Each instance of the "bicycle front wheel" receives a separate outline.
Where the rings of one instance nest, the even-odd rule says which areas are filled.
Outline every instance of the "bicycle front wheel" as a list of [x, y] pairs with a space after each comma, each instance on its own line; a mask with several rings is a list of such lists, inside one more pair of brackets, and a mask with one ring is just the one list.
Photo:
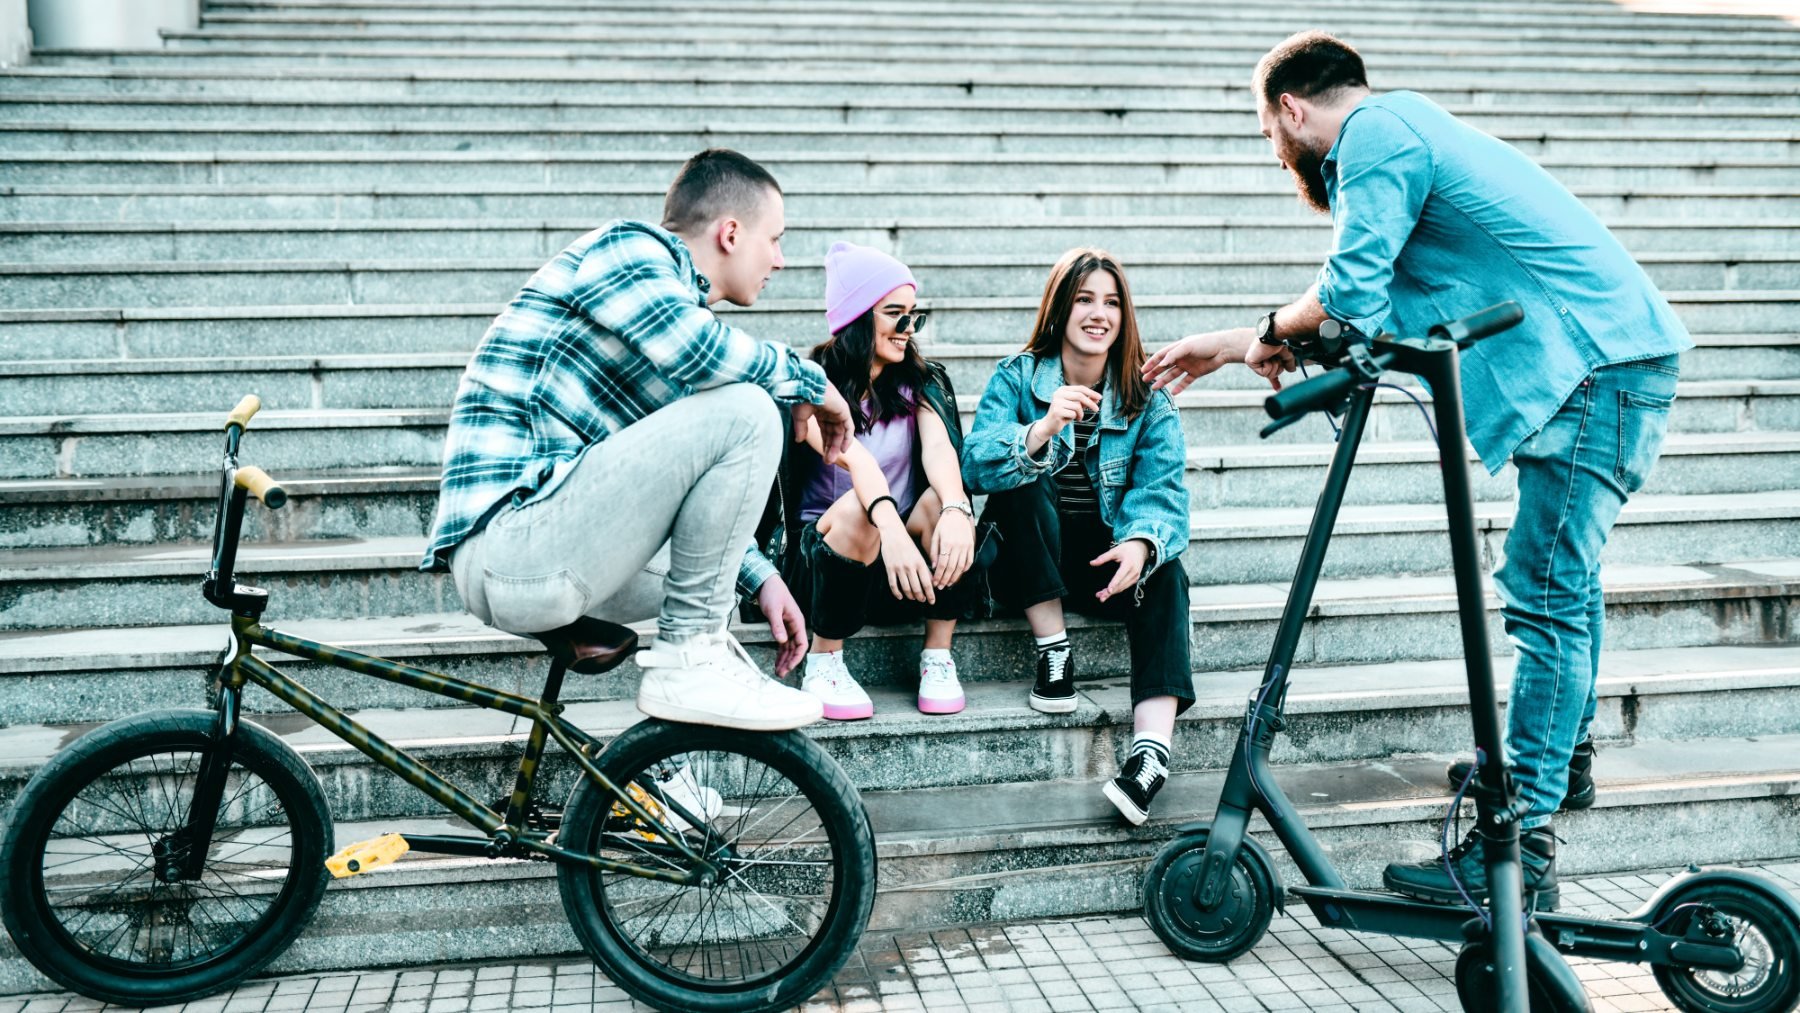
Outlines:
[[[613, 783], [627, 789], [670, 829], [682, 833], [691, 848], [717, 862], [723, 871], [711, 886], [688, 886], [568, 865], [558, 867], [563, 904], [578, 936], [596, 961], [624, 991], [658, 1008], [713, 1013], [755, 1013], [796, 1007], [824, 987], [854, 951], [872, 909], [877, 878], [873, 834], [860, 797], [842, 769], [817, 743], [800, 732], [765, 733], [646, 720], [618, 737], [599, 758], [599, 767]], [[671, 845], [630, 815], [606, 790], [584, 778], [571, 795], [558, 843], [567, 848], [644, 867], [682, 870], [688, 864]]]
[[332, 825], [317, 779], [299, 756], [270, 732], [247, 721], [239, 725], [213, 834], [198, 879], [184, 877], [190, 807], [217, 716], [204, 710], [165, 710], [121, 719], [91, 731], [51, 759], [31, 780], [15, 803], [0, 851], [0, 916], [22, 954], [44, 974], [70, 989], [106, 1002], [135, 1006], [183, 1002], [223, 990], [254, 974], [283, 951], [302, 930], [323, 896]]

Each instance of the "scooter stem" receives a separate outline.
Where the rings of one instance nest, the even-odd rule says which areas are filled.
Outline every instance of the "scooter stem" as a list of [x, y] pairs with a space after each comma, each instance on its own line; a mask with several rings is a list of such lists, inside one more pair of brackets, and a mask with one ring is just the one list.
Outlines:
[[1377, 341], [1378, 350], [1396, 352], [1393, 367], [1422, 377], [1432, 390], [1451, 550], [1475, 744], [1479, 758], [1479, 789], [1475, 792], [1479, 833], [1483, 836], [1489, 892], [1489, 942], [1497, 974], [1499, 1009], [1508, 1013], [1525, 1013], [1529, 1010], [1518, 824], [1512, 815], [1513, 787], [1506, 769], [1487, 631], [1487, 618], [1464, 433], [1457, 348], [1455, 342], [1441, 338]]

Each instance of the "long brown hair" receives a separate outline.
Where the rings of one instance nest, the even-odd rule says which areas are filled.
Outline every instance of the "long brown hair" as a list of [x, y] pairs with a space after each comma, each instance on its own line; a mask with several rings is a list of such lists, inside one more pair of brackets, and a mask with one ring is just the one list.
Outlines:
[[1053, 267], [1042, 297], [1031, 336], [1023, 350], [1042, 359], [1061, 356], [1064, 337], [1072, 315], [1074, 300], [1084, 281], [1098, 269], [1111, 273], [1118, 289], [1120, 302], [1120, 332], [1108, 352], [1106, 370], [1107, 381], [1117, 393], [1122, 413], [1127, 418], [1135, 418], [1145, 407], [1149, 398], [1149, 386], [1141, 375], [1146, 356], [1141, 342], [1132, 299], [1123, 268], [1111, 254], [1099, 248], [1081, 247], [1067, 251]]

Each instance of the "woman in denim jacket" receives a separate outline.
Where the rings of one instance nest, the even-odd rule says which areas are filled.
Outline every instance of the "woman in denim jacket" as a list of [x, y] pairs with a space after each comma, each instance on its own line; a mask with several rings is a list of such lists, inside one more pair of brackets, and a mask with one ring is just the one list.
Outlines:
[[1175, 405], [1167, 393], [1151, 390], [1140, 374], [1145, 360], [1123, 268], [1102, 249], [1069, 250], [1056, 264], [1046, 286], [1026, 350], [1000, 362], [986, 388], [963, 453], [963, 480], [971, 493], [989, 495], [983, 518], [997, 523], [1001, 543], [990, 583], [1001, 606], [1022, 609], [1037, 642], [1036, 682], [1029, 704], [1043, 713], [1068, 713], [1075, 709], [1073, 656], [1064, 627], [1064, 609], [1125, 622], [1130, 649], [1135, 736], [1122, 772], [1103, 787], [1104, 793], [1133, 825], [1146, 821], [1151, 800], [1166, 780], [1174, 719], [1194, 701], [1190, 662], [1188, 580], [1177, 560], [1190, 538], [1189, 499], [1184, 483], [1185, 443]]

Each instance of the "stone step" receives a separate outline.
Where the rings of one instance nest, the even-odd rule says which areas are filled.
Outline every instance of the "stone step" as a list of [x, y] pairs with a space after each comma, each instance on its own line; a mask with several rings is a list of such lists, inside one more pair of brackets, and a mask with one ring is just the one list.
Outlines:
[[[498, 227], [550, 218], [586, 223], [598, 207], [613, 216], [660, 220], [664, 185], [577, 186], [565, 189], [522, 185], [332, 187], [328, 186], [160, 184], [24, 184], [1, 189], [0, 220], [48, 227], [85, 222], [164, 224], [243, 221], [247, 218], [347, 222], [394, 219], [482, 219]], [[1318, 231], [1299, 205], [1290, 183], [1259, 166], [1222, 162], [1210, 167], [1217, 180], [1203, 184], [1190, 178], [1178, 185], [1134, 186], [1077, 184], [999, 186], [952, 182], [940, 185], [883, 185], [877, 193], [867, 187], [805, 186], [787, 189], [789, 207], [805, 214], [796, 227], [818, 218], [851, 218], [880, 209], [903, 209], [908, 216], [962, 220], [999, 215], [1030, 221], [1072, 217], [1141, 219], [1164, 216], [1266, 218], [1310, 235]], [[1800, 198], [1759, 185], [1615, 183], [1571, 184], [1570, 190], [1598, 215], [1620, 224], [1652, 219], [1714, 223], [1792, 219], [1800, 215]], [[1703, 175], [1710, 170], [1671, 168], [1668, 174]], [[1791, 172], [1800, 182], [1800, 165]]]
[[[0, 262], [57, 264], [167, 261], [233, 263], [291, 259], [348, 261], [436, 259], [447, 250], [479, 250], [486, 258], [544, 262], [605, 219], [542, 220], [524, 217], [500, 221], [480, 219], [312, 219], [283, 221], [278, 231], [241, 221], [71, 222], [0, 222]], [[1330, 250], [1329, 225], [1296, 218], [1157, 217], [1020, 217], [1009, 220], [909, 218], [791, 218], [783, 248], [794, 257], [821, 257], [832, 242], [846, 240], [873, 246], [910, 261], [930, 257], [1038, 257], [1046, 270], [1060, 252], [1077, 245], [1101, 245], [1116, 253], [1129, 270], [1141, 258], [1185, 254], [1251, 254], [1275, 256], [1299, 253], [1322, 259]], [[1800, 219], [1720, 220], [1608, 218], [1609, 230], [1636, 256], [1658, 253], [1739, 256], [1800, 251]], [[7, 354], [58, 358], [66, 353], [41, 349]]]
[[[1074, 98], [1125, 106], [1147, 102], [1251, 107], [1244, 76], [1239, 72], [1198, 75], [1190, 67], [1146, 80], [1079, 78], [1016, 67], [972, 79], [968, 74], [916, 66], [903, 72], [864, 67], [854, 71], [795, 65], [774, 76], [729, 64], [710, 68], [704, 77], [655, 67], [561, 69], [542, 66], [470, 69], [428, 64], [394, 68], [296, 66], [259, 70], [207, 65], [125, 66], [73, 56], [9, 70], [0, 75], [0, 94], [49, 90], [74, 94], [142, 93], [404, 101], [453, 97], [486, 100], [523, 97], [571, 100], [802, 102], [836, 107], [847, 101], [1062, 101]], [[1800, 92], [1771, 92], [1753, 82], [1721, 81], [1699, 86], [1676, 80], [1620, 81], [1609, 79], [1540, 76], [1525, 81], [1465, 77], [1433, 85], [1431, 97], [1444, 104], [1589, 106], [1602, 97], [1620, 98], [1619, 118], [1628, 117], [1632, 109], [1759, 106], [1774, 109], [1800, 107]]]
[[[202, 541], [210, 539], [217, 500], [216, 478], [208, 475], [154, 475], [145, 477], [0, 480], [0, 548], [20, 549]], [[249, 543], [427, 535], [437, 502], [438, 473], [435, 467], [281, 471], [291, 501], [280, 512], [250, 511], [242, 538]], [[1794, 489], [1800, 469], [1800, 433], [1749, 432], [1726, 434], [1672, 434], [1643, 495], [1694, 496], [1777, 492]], [[1195, 510], [1305, 507], [1315, 502], [1333, 448], [1328, 444], [1211, 446], [1190, 451], [1185, 480]], [[1436, 451], [1430, 443], [1393, 442], [1366, 446], [1345, 495], [1352, 506], [1421, 504], [1442, 501]], [[1513, 499], [1515, 479], [1509, 468], [1492, 477], [1476, 466], [1474, 488], [1480, 503], [1507, 504]]]
[[[199, 413], [91, 414], [0, 418], [0, 479], [86, 478], [207, 473], [215, 469], [219, 410]], [[355, 468], [437, 466], [449, 407], [300, 410], [265, 402], [270, 407], [258, 416], [252, 459], [274, 473]], [[1800, 430], [1800, 381], [1684, 381], [1671, 418], [1671, 431], [1690, 434], [1793, 433]], [[1191, 389], [1176, 398], [1189, 447], [1198, 448], [1252, 442], [1268, 419], [1262, 407], [1266, 392], [1249, 389]], [[1381, 390], [1364, 435], [1369, 445], [1430, 439], [1424, 415], [1415, 402], [1430, 403], [1421, 391]], [[1269, 445], [1314, 443], [1330, 439], [1331, 427], [1322, 419], [1308, 419], [1279, 432]], [[980, 394], [970, 391], [959, 395], [965, 428], [970, 422]], [[234, 403], [244, 388], [240, 384], [215, 403], [222, 407]]]
[[[875, 149], [962, 154], [1056, 154], [1101, 135], [1111, 153], [1151, 159], [1184, 159], [1195, 156], [1268, 154], [1268, 142], [1252, 130], [1219, 128], [1206, 132], [1126, 125], [1097, 130], [1089, 125], [1036, 124], [1002, 127], [971, 127], [770, 123], [707, 123], [546, 125], [530, 123], [468, 124], [408, 123], [304, 123], [270, 124], [99, 122], [60, 123], [0, 120], [0, 142], [17, 154], [62, 153], [90, 154], [96, 162], [131, 154], [229, 153], [290, 152], [316, 157], [332, 152], [367, 152], [385, 155], [419, 152], [569, 154], [634, 150], [681, 157], [711, 145], [743, 150], [854, 153]], [[1787, 130], [1562, 129], [1534, 128], [1494, 131], [1496, 136], [1528, 155], [1540, 158], [1594, 156], [1606, 152], [1618, 159], [1673, 159], [1692, 156], [1698, 145], [1728, 160], [1783, 158], [1792, 154], [1800, 135]]]
[[[542, 97], [492, 98], [473, 95], [440, 98], [284, 97], [221, 93], [87, 94], [53, 90], [30, 92], [5, 89], [4, 116], [13, 121], [86, 123], [91, 121], [280, 123], [328, 122], [593, 124], [598, 118], [613, 124], [701, 121], [905, 126], [1012, 127], [1052, 123], [1068, 126], [1158, 128], [1186, 131], [1258, 132], [1254, 111], [1245, 101], [1188, 104], [1143, 100], [1124, 106], [1098, 99], [1024, 102], [968, 99], [907, 102], [875, 96], [853, 100], [773, 103], [730, 98], [712, 102], [679, 99], [620, 101]], [[1448, 111], [1483, 130], [1521, 132], [1534, 129], [1586, 129], [1627, 127], [1638, 130], [1767, 131], [1789, 127], [1791, 111], [1753, 106], [1711, 107], [1703, 105], [1619, 109], [1596, 105], [1530, 105], [1454, 104]]]
[[[559, 67], [648, 63], [677, 70], [704, 70], [720, 60], [771, 68], [799, 61], [821, 67], [955, 67], [961, 70], [1010, 70], [1025, 62], [1037, 69], [1144, 77], [1164, 69], [1181, 74], [1246, 72], [1262, 54], [1262, 46], [1235, 52], [1195, 52], [1148, 45], [1132, 47], [1075, 47], [938, 40], [927, 47], [888, 49], [876, 41], [837, 40], [806, 44], [758, 37], [729, 41], [616, 41], [574, 38], [556, 29], [489, 41], [485, 32], [459, 38], [434, 38], [403, 31], [341, 32], [332, 36], [280, 31], [162, 31], [163, 49], [111, 50], [112, 65], [151, 65], [189, 60], [240, 67], [287, 67], [291, 65], [395, 65], [410, 58], [504, 66], [554, 62]], [[1672, 60], [1669, 50], [1646, 47], [1658, 62], [1650, 68], [1632, 51], [1613, 48], [1569, 54], [1483, 54], [1486, 76], [1526, 80], [1542, 74], [1577, 74], [1615, 81], [1680, 81], [1685, 85], [1756, 79], [1772, 86], [1791, 86], [1800, 72], [1800, 58], [1735, 59], [1706, 56]], [[1460, 52], [1368, 53], [1391, 86], [1420, 89], [1467, 76]], [[33, 58], [57, 61], [82, 50], [37, 51]]]
[[[96, 477], [187, 473], [213, 467], [209, 441], [218, 427], [216, 411], [198, 414], [80, 415], [0, 418], [0, 478]], [[257, 456], [267, 467], [284, 471], [438, 464], [448, 407], [301, 410], [272, 407], [259, 416]], [[1792, 433], [1800, 428], [1800, 381], [1684, 381], [1671, 420], [1672, 432], [1697, 434]], [[1262, 407], [1267, 391], [1210, 387], [1178, 395], [1184, 432], [1191, 448], [1239, 443], [1253, 438], [1268, 421]], [[1371, 444], [1429, 439], [1430, 432], [1420, 405], [1430, 403], [1423, 391], [1379, 390], [1364, 439]], [[1332, 428], [1323, 420], [1307, 420], [1275, 434], [1274, 443], [1303, 443], [1327, 437]], [[969, 391], [958, 396], [967, 427], [980, 394]], [[220, 405], [232, 403], [243, 387], [226, 385]], [[356, 434], [355, 450], [338, 447], [348, 434]], [[385, 374], [375, 372], [365, 382], [380, 384]]]
[[[987, 76], [1015, 70], [1026, 54], [997, 57], [989, 47], [979, 47], [967, 55], [948, 51], [897, 54], [879, 47], [857, 56], [847, 56], [836, 46], [827, 60], [799, 48], [778, 56], [764, 43], [737, 49], [715, 46], [702, 56], [688, 43], [623, 47], [598, 44], [584, 50], [553, 38], [538, 46], [513, 41], [501, 48], [448, 41], [443, 47], [429, 44], [434, 40], [347, 40], [322, 50], [317, 39], [303, 36], [262, 40], [165, 34], [165, 49], [111, 51], [99, 58], [113, 66], [238, 68], [268, 72], [304, 67], [404, 70], [429, 61], [466, 71], [474, 68], [515, 71], [552, 67], [567, 70], [653, 66], [662, 71], [690, 75], [705, 74], [722, 59], [765, 74], [776, 74], [796, 60], [839, 73], [868, 70], [878, 75], [915, 67]], [[1482, 72], [1485, 82], [1527, 85], [1547, 74], [1578, 72], [1601, 90], [1657, 83], [1694, 89], [1751, 82], [1772, 90], [1792, 88], [1800, 69], [1749, 69], [1728, 60], [1655, 65], [1600, 56], [1585, 60], [1567, 57], [1515, 57]], [[1030, 59], [1034, 71], [1068, 76], [1103, 75], [1140, 83], [1163, 75], [1195, 72], [1188, 53], [1160, 61], [1129, 53], [1096, 58]], [[1450, 56], [1437, 61], [1413, 63], [1411, 58], [1381, 61], [1383, 87], [1433, 92], [1467, 86], [1468, 71]], [[97, 58], [86, 50], [36, 49], [32, 61], [49, 67], [89, 65]], [[1221, 75], [1243, 75], [1255, 57], [1226, 60], [1202, 70]]]
[[[145, 413], [177, 412], [213, 402], [225, 407], [244, 391], [257, 392], [268, 406], [286, 409], [442, 408], [450, 404], [473, 348], [440, 351], [371, 355], [169, 358], [119, 357], [65, 360], [21, 359], [0, 363], [0, 401], [12, 416], [85, 414], [99, 407], [126, 405]], [[1682, 362], [1685, 380], [1739, 381], [1752, 376], [1764, 381], [1800, 379], [1800, 335], [1700, 334]], [[957, 391], [974, 396], [985, 388], [995, 362], [1018, 351], [1018, 345], [938, 342], [928, 333], [920, 346], [926, 356], [944, 364]], [[1202, 385], [1205, 390], [1267, 391], [1268, 383], [1247, 370], [1227, 369], [1211, 375]], [[810, 346], [803, 341], [796, 347], [804, 353]], [[1162, 346], [1153, 340], [1146, 347], [1153, 350]]]
[[[560, 11], [570, 39], [667, 40], [676, 36], [708, 44], [764, 39], [815, 43], [841, 37], [847, 23], [900, 45], [930, 42], [952, 32], [960, 39], [1047, 45], [1067, 29], [1069, 15], [1030, 18], [988, 10], [951, 9], [925, 20], [916, 16], [785, 13], [774, 16], [737, 12], [729, 23], [683, 23], [680, 17], [576, 9]], [[1469, 56], [1498, 56], [1525, 51], [1536, 53], [1619, 52], [1645, 46], [1681, 44], [1681, 55], [1793, 55], [1793, 38], [1776, 29], [1758, 33], [1750, 22], [1716, 22], [1706, 27], [1663, 26], [1647, 18], [1616, 24], [1589, 22], [1573, 25], [1535, 16], [1524, 22], [1457, 21], [1453, 31]], [[348, 8], [271, 11], [236, 11], [214, 7], [203, 16], [203, 27], [219, 36], [243, 30], [356, 38], [372, 31], [385, 38], [429, 36], [480, 37], [491, 39], [543, 38], [544, 11]], [[1235, 52], [1253, 60], [1266, 50], [1275, 19], [1234, 23], [1210, 11], [1202, 21], [1185, 20], [1171, 11], [1151, 16], [1124, 12], [1083, 35], [1090, 45], [1104, 48], [1141, 46], [1148, 32], [1166, 49]], [[1440, 52], [1447, 26], [1426, 13], [1410, 24], [1386, 24], [1361, 11], [1334, 10], [1334, 27], [1366, 53], [1415, 55]]]
[[[287, 352], [299, 345], [312, 355], [358, 355], [474, 349], [501, 306], [496, 303], [406, 304], [0, 310], [0, 359], [182, 358], [200, 356], [257, 356]], [[1142, 296], [1134, 299], [1141, 332], [1155, 345], [1180, 334], [1243, 326], [1268, 308], [1288, 303], [1295, 289], [1260, 294]], [[1786, 290], [1751, 292], [1667, 292], [1668, 299], [1691, 332], [1711, 334], [1792, 335], [1791, 305], [1799, 296]], [[937, 345], [1008, 344], [1028, 333], [1035, 315], [1035, 298], [933, 298], [932, 342]], [[807, 346], [823, 337], [818, 300], [763, 299], [752, 309], [728, 309], [722, 317], [760, 337]]]
[[[1144, 828], [1126, 829], [1099, 793], [1094, 778], [864, 793], [877, 843], [881, 885], [870, 926], [881, 930], [1138, 909], [1144, 868], [1178, 823], [1212, 812], [1223, 777], [1211, 772], [1175, 778], [1159, 798], [1156, 815]], [[1569, 875], [1790, 858], [1800, 823], [1782, 800], [1800, 788], [1793, 760], [1800, 736], [1641, 744], [1606, 752], [1600, 764], [1601, 797], [1594, 809], [1560, 818], [1559, 874]], [[372, 951], [397, 964], [535, 956], [578, 951], [557, 902], [553, 868], [541, 863], [417, 856], [333, 886], [307, 932], [270, 969], [276, 973], [364, 967]], [[1351, 886], [1374, 887], [1386, 861], [1430, 859], [1451, 799], [1440, 785], [1446, 753], [1381, 761], [1283, 768], [1282, 784]], [[469, 832], [451, 820], [339, 821], [335, 835], [340, 844], [392, 830], [426, 833]], [[5, 941], [0, 943], [0, 992], [49, 988]], [[1302, 881], [1270, 835], [1259, 829], [1285, 887]]]
[[[649, 152], [421, 151], [403, 153], [274, 151], [158, 152], [21, 152], [0, 166], [0, 184], [32, 187], [206, 184], [240, 186], [330, 186], [355, 192], [374, 187], [429, 185], [522, 188], [545, 185], [664, 187], [693, 146]], [[787, 185], [865, 186], [873, 195], [890, 186], [978, 185], [1020, 188], [1093, 184], [1098, 177], [1115, 186], [1244, 186], [1252, 180], [1258, 192], [1281, 193], [1266, 157], [1189, 155], [1169, 162], [1110, 153], [1082, 158], [1062, 152], [903, 152], [888, 149], [872, 155], [820, 152], [766, 153], [763, 162]], [[1672, 156], [1621, 165], [1592, 153], [1541, 157], [1536, 160], [1566, 185], [1610, 187], [1766, 186], [1792, 177], [1792, 160], [1759, 158], [1728, 152], [1720, 165], [1693, 159], [1691, 149], [1670, 140]]]
[[[435, 291], [458, 303], [487, 298], [504, 304], [543, 263], [536, 258], [369, 261], [122, 261], [0, 265], [0, 285], [7, 291], [9, 309], [100, 307], [190, 307], [246, 305], [368, 305], [416, 302]], [[1322, 257], [1312, 252], [1281, 254], [1156, 254], [1136, 256], [1126, 262], [1134, 296], [1174, 296], [1196, 292], [1218, 295], [1304, 289], [1315, 280]], [[1637, 257], [1653, 282], [1664, 291], [1800, 291], [1800, 251], [1747, 254], [1656, 252]], [[1045, 255], [964, 257], [926, 255], [909, 261], [928, 299], [1040, 296], [1048, 270]], [[822, 258], [795, 256], [764, 287], [762, 298], [785, 300], [816, 298], [825, 288]], [[1800, 195], [1794, 196], [1792, 210], [1800, 215]], [[13, 406], [14, 414], [38, 413]]]
[[[713, 24], [721, 12], [744, 24], [841, 23], [846, 16], [871, 19], [871, 23], [915, 27], [920, 13], [932, 14], [931, 24], [998, 22], [1036, 24], [1055, 16], [1079, 17], [1083, 12], [1066, 4], [1031, 2], [984, 4], [975, 11], [952, 0], [932, 0], [915, 5], [886, 2], [771, 2], [751, 4], [732, 2], [685, 3], [674, 10], [654, 3], [616, 3], [489, 0], [467, 3], [360, 0], [208, 0], [208, 15], [261, 12], [321, 16], [379, 17], [383, 15], [512, 18], [555, 13], [575, 17], [588, 16], [623, 24], [687, 24], [698, 30]], [[1346, 24], [1409, 27], [1443, 24], [1459, 31], [1487, 27], [1535, 28], [1548, 27], [1655, 31], [1660, 28], [1676, 31], [1783, 31], [1780, 22], [1742, 16], [1723, 10], [1662, 12], [1649, 16], [1606, 3], [1572, 4], [1562, 0], [1539, 3], [1491, 2], [1475, 7], [1451, 3], [1407, 3], [1400, 0], [1362, 0], [1353, 6], [1314, 2], [1283, 9], [1296, 19], [1326, 14]], [[1214, 28], [1243, 23], [1265, 27], [1274, 23], [1265, 12], [1250, 8], [1207, 9], [1203, 13], [1186, 4], [1126, 2], [1110, 8], [1116, 19], [1147, 19], [1166, 28], [1194, 23]]]
[[[206, 571], [211, 554], [210, 538], [204, 542], [92, 545], [13, 549], [0, 570], [0, 629], [45, 629], [68, 624], [67, 616], [81, 616], [80, 625], [138, 626], [203, 620], [173, 617], [209, 615], [211, 607], [196, 595], [195, 576]], [[305, 603], [290, 608], [305, 616], [403, 615], [458, 607], [454, 589], [442, 575], [415, 574], [425, 543], [424, 534], [380, 535], [359, 531], [348, 537], [248, 543], [238, 559], [246, 583], [259, 580], [300, 591]], [[1784, 557], [1800, 544], [1800, 488], [1722, 495], [1634, 497], [1611, 534], [1604, 559], [1616, 565], [1708, 564]], [[1282, 581], [1293, 573], [1312, 514], [1311, 506], [1220, 508], [1193, 514], [1190, 542], [1180, 562], [1195, 589]], [[1449, 573], [1450, 563], [1441, 507], [1433, 504], [1385, 504], [1344, 508], [1322, 574], [1330, 579], [1370, 579]], [[1482, 566], [1491, 571], [1499, 565], [1512, 520], [1510, 503], [1479, 505], [1476, 517]]]
[[[877, 714], [864, 722], [824, 722], [810, 728], [864, 792], [1096, 776], [1118, 763], [1130, 747], [1131, 708], [1128, 678], [1083, 679], [1077, 711], [1065, 716], [1040, 715], [1026, 704], [1032, 683], [998, 671], [970, 672], [967, 710], [952, 716], [918, 714], [910, 681], [870, 683]], [[1800, 685], [1800, 647], [1769, 645], [1610, 653], [1603, 658], [1594, 732], [1605, 753], [1632, 743], [1795, 734], [1794, 689]], [[1307, 668], [1298, 673], [1288, 700], [1289, 727], [1273, 758], [1280, 764], [1341, 763], [1433, 752], [1467, 734], [1466, 676], [1458, 659], [1390, 665]], [[504, 766], [516, 763], [530, 725], [503, 713], [449, 705], [372, 680], [273, 659], [274, 663], [355, 716], [360, 724], [463, 784], [478, 783], [489, 797], [502, 791]], [[246, 697], [246, 712], [297, 747], [333, 789], [332, 811], [341, 821], [430, 816], [443, 811], [396, 783], [390, 786], [365, 756], [256, 689]], [[74, 718], [34, 721], [22, 717], [0, 731], [0, 804], [10, 804], [28, 776], [61, 745], [112, 716], [154, 707], [204, 707], [200, 678], [150, 683], [151, 669], [140, 667], [119, 673], [151, 696], [79, 699], [74, 691], [56, 694]], [[1227, 767], [1248, 698], [1256, 694], [1260, 670], [1199, 671], [1194, 677], [1195, 705], [1176, 722], [1172, 767], [1184, 772]], [[568, 687], [566, 718], [605, 740], [642, 718], [634, 705], [635, 675]], [[540, 691], [545, 660], [515, 648], [502, 655], [514, 668], [503, 684], [526, 695]], [[552, 746], [542, 798], [562, 798], [574, 773], [564, 754]], [[25, 658], [6, 656], [5, 685], [44, 681], [10, 669]], [[123, 645], [108, 663], [131, 662], [147, 653], [142, 647]], [[80, 686], [80, 675], [59, 659], [52, 670]], [[163, 665], [197, 653], [190, 649], [162, 657]], [[448, 659], [441, 654], [412, 663], [435, 667]], [[175, 629], [147, 631], [172, 644]], [[1511, 671], [1509, 658], [1494, 658], [1498, 673]], [[1506, 700], [1507, 676], [1498, 675], [1500, 700]], [[194, 658], [188, 665], [201, 670], [214, 658]], [[965, 762], [943, 763], [945, 755], [967, 757]]]
[[[0, 577], [9, 589], [0, 608], [0, 629], [44, 629], [70, 625], [103, 626], [201, 622], [213, 611], [194, 591], [211, 550], [207, 544], [126, 544], [12, 550]], [[312, 617], [396, 616], [458, 608], [454, 589], [443, 575], [414, 573], [425, 539], [414, 534], [246, 544], [239, 564], [246, 577], [301, 596], [278, 614]], [[1641, 503], [1630, 522], [1642, 526], [1616, 531], [1610, 559], [1651, 564], [1671, 558], [1707, 565], [1731, 559], [1780, 557], [1792, 543], [1794, 490], [1777, 489], [1765, 493]], [[1249, 510], [1197, 514], [1193, 550], [1181, 560], [1198, 597], [1231, 590], [1235, 583], [1279, 581], [1291, 573], [1307, 515], [1305, 508], [1288, 508], [1291, 516], [1278, 536], [1249, 521]], [[1444, 568], [1434, 539], [1417, 535], [1434, 525], [1433, 508], [1392, 505], [1362, 511], [1360, 528], [1347, 528], [1336, 542], [1355, 541], [1369, 553], [1341, 551], [1328, 563], [1328, 574], [1380, 578], [1406, 572], [1409, 563], [1423, 573]], [[1505, 508], [1494, 508], [1483, 521], [1486, 565], [1491, 567], [1504, 540]], [[1245, 537], [1246, 527], [1257, 527], [1257, 537]]]

